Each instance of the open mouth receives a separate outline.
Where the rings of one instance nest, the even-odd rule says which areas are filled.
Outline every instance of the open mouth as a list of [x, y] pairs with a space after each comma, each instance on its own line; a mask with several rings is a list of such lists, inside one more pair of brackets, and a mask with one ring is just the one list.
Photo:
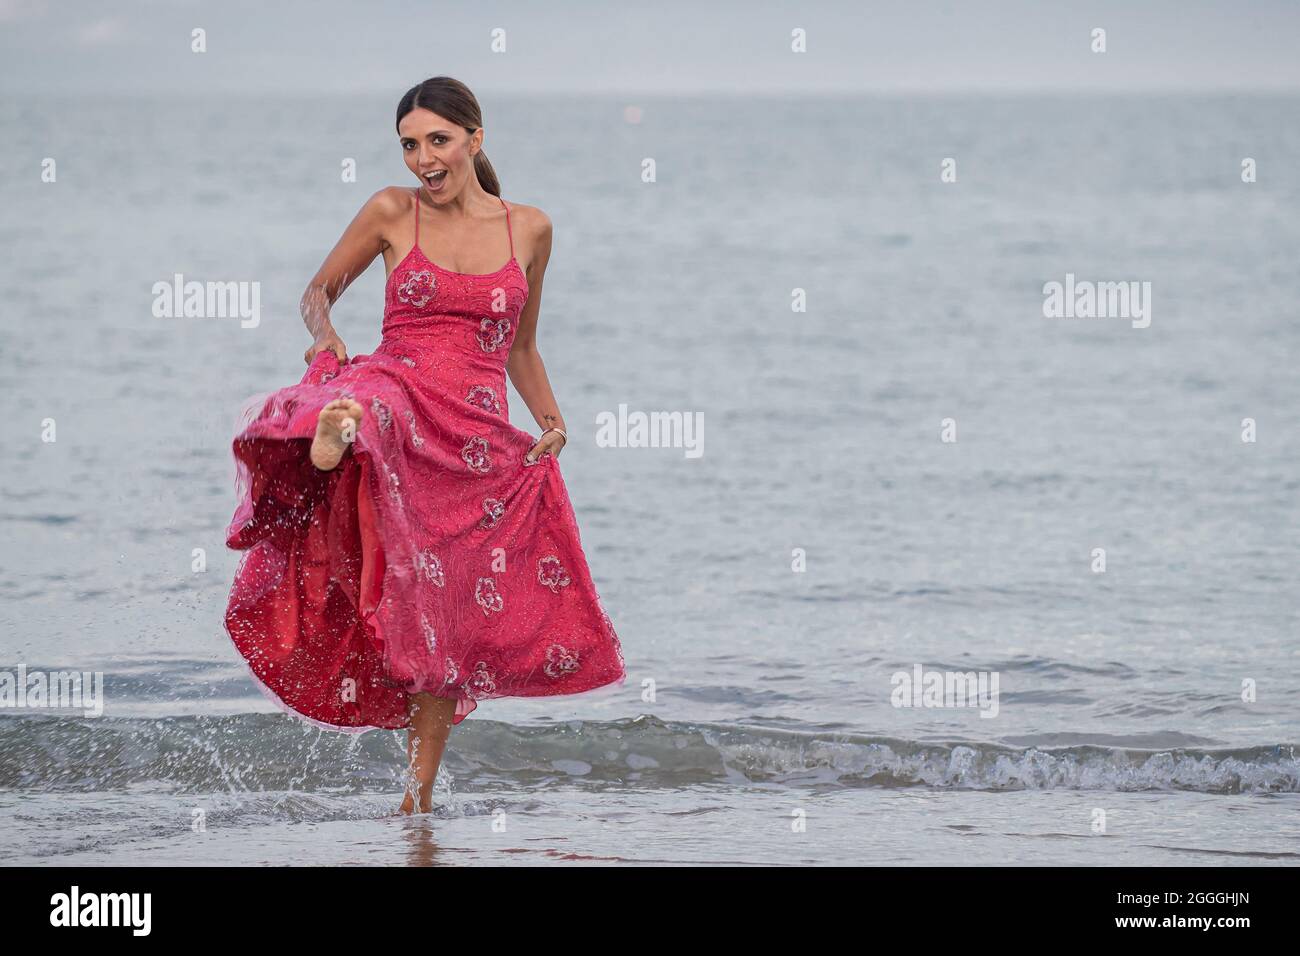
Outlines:
[[438, 189], [444, 182], [448, 171], [444, 169], [423, 175], [424, 180], [431, 188]]

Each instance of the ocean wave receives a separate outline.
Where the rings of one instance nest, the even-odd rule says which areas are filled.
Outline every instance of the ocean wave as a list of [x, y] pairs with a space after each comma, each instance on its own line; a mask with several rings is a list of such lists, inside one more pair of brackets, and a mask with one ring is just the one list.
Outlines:
[[[1218, 749], [1195, 746], [1154, 747], [1150, 744], [1202, 739], [1180, 735], [1043, 737], [1038, 742], [922, 741], [826, 731], [803, 731], [736, 724], [674, 722], [645, 716], [617, 721], [572, 721], [520, 726], [480, 718], [455, 731], [444, 763], [463, 785], [535, 790], [580, 779], [590, 787], [676, 788], [697, 785], [781, 785], [795, 789], [916, 788], [955, 790], [1185, 791], [1220, 794], [1300, 793], [1300, 764], [1293, 743]], [[406, 733], [380, 730], [354, 736], [311, 728], [283, 715], [242, 715], [91, 719], [48, 715], [8, 716], [0, 720], [0, 788], [18, 792], [111, 792], [143, 787], [173, 792], [287, 791], [346, 794], [401, 790]]]

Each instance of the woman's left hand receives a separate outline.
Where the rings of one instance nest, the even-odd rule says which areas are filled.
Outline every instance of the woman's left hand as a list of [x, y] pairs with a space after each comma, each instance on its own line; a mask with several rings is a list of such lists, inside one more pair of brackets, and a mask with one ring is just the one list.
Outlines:
[[526, 456], [529, 463], [535, 462], [543, 454], [550, 452], [556, 458], [566, 442], [565, 437], [556, 431], [546, 431]]

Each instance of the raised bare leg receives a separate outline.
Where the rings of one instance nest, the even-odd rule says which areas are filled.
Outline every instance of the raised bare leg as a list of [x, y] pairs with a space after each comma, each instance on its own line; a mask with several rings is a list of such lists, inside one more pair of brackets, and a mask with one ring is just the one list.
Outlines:
[[409, 696], [411, 724], [408, 739], [408, 781], [406, 793], [400, 809], [401, 814], [413, 813], [417, 791], [419, 802], [419, 812], [424, 813], [431, 811], [432, 789], [451, 729], [456, 707], [455, 698], [441, 698], [422, 692]]
[[363, 407], [353, 399], [342, 398], [331, 401], [323, 407], [319, 415], [317, 429], [310, 450], [311, 461], [318, 469], [328, 471], [336, 467], [354, 438], [357, 425], [363, 416]]

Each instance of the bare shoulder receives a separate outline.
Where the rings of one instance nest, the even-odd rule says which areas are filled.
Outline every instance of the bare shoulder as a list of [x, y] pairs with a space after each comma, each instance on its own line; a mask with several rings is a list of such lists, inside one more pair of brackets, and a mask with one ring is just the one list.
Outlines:
[[359, 224], [371, 240], [377, 240], [381, 250], [391, 246], [399, 236], [404, 236], [402, 225], [409, 221], [413, 207], [413, 190], [398, 186], [389, 186], [380, 189], [368, 198], [357, 215], [354, 225]]
[[550, 235], [552, 227], [551, 221], [547, 214], [538, 207], [512, 202], [507, 202], [511, 213], [512, 224], [519, 234], [534, 240], [539, 240]]
[[412, 207], [413, 194], [411, 190], [405, 187], [395, 186], [387, 186], [374, 193], [367, 201], [363, 209], [384, 218], [392, 218], [404, 213], [408, 213]]
[[538, 265], [544, 268], [550, 254], [552, 235], [552, 223], [548, 215], [538, 207], [529, 205], [507, 202], [511, 215], [512, 225], [516, 238], [527, 251], [528, 270], [531, 274]]

